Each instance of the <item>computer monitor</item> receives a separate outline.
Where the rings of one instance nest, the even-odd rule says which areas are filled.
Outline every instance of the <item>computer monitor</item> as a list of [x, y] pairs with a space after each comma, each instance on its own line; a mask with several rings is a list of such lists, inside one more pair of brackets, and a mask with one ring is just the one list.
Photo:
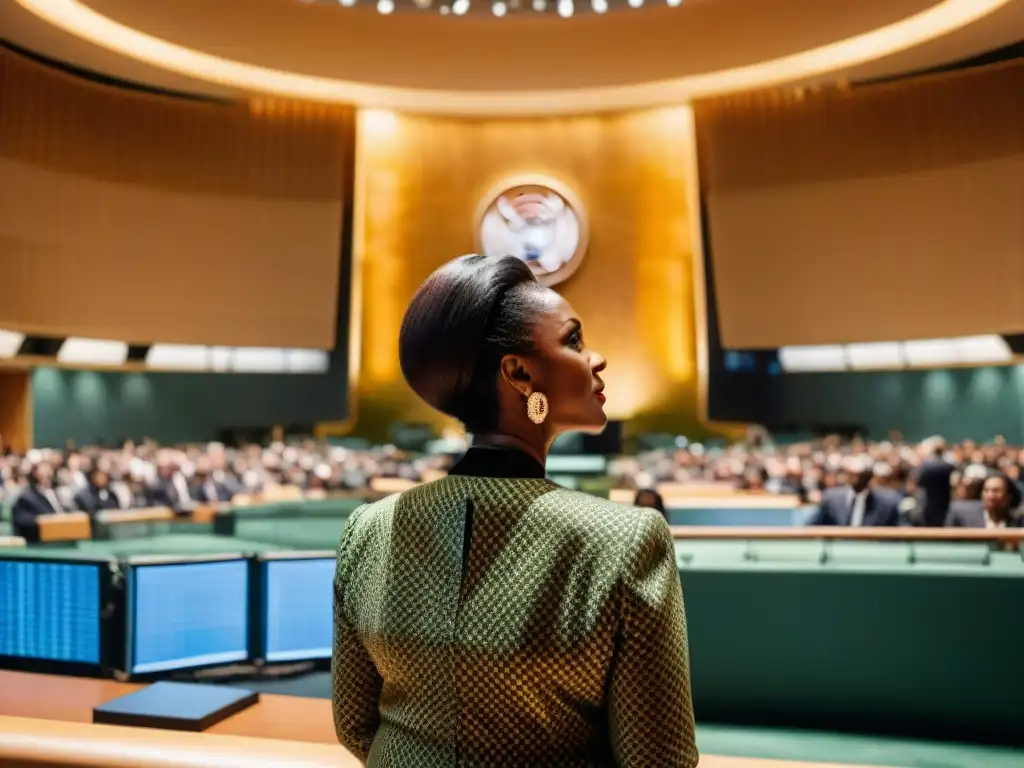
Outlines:
[[262, 598], [261, 622], [262, 654], [267, 663], [328, 659], [331, 655], [333, 624], [333, 582], [336, 562], [333, 554], [324, 552], [269, 556], [260, 563]]
[[126, 668], [130, 674], [137, 675], [241, 662], [249, 659], [249, 626], [250, 592], [249, 561], [239, 555], [211, 558], [137, 558], [127, 561], [126, 592], [127, 619]]
[[108, 561], [61, 560], [45, 557], [5, 556], [0, 561], [0, 667], [31, 670], [90, 674], [97, 672], [106, 660], [103, 626], [103, 607], [109, 599], [105, 594], [110, 587], [110, 570]]

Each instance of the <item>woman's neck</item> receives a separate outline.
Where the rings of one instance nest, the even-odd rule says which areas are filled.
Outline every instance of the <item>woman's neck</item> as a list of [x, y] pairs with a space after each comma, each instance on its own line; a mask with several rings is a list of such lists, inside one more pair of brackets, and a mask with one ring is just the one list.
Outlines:
[[548, 446], [546, 442], [539, 443], [535, 440], [530, 440], [520, 436], [503, 432], [489, 432], [473, 436], [472, 445], [479, 447], [499, 447], [512, 448], [522, 451], [536, 460], [541, 466], [545, 466]]

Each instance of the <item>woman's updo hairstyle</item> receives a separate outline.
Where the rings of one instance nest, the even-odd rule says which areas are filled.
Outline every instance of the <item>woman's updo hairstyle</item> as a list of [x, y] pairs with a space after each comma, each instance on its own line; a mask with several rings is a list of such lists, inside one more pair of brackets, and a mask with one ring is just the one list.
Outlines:
[[532, 351], [531, 314], [535, 311], [540, 285], [529, 266], [514, 256], [494, 258], [474, 254], [458, 258], [444, 265], [429, 276], [416, 293], [404, 315], [399, 337], [399, 355], [402, 372], [410, 387], [430, 406], [461, 421], [469, 432], [480, 433], [493, 430], [498, 422], [497, 380], [501, 358], [507, 354], [526, 354]]

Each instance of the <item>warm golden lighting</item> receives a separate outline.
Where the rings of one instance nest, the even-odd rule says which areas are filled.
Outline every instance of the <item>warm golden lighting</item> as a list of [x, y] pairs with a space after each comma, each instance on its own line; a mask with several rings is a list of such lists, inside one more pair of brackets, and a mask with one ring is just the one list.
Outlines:
[[117, 53], [194, 78], [254, 92], [268, 93], [291, 98], [440, 114], [491, 115], [563, 114], [626, 109], [684, 102], [690, 99], [764, 87], [815, 76], [878, 59], [929, 41], [974, 22], [1013, 0], [944, 0], [923, 11], [883, 27], [830, 44], [751, 65], [673, 79], [631, 85], [539, 91], [451, 91], [374, 86], [338, 79], [313, 76], [242, 63], [181, 46], [127, 27], [91, 9], [80, 0], [17, 0], [25, 9], [61, 29]]
[[[576, 205], [600, 225], [578, 270], [557, 288], [583, 320], [588, 345], [607, 357], [607, 412], [612, 418], [629, 419], [638, 427], [692, 432], [696, 423], [698, 362], [696, 356], [690, 205], [687, 190], [687, 142], [679, 140], [693, 130], [689, 107], [673, 107], [630, 113], [551, 120], [467, 120], [364, 111], [360, 112], [354, 250], [363, 278], [362, 366], [358, 384], [359, 431], [397, 421], [442, 422], [405, 385], [398, 365], [397, 334], [405, 307], [424, 277], [447, 260], [473, 249], [481, 202], [492, 199], [498, 182], [542, 175], [577, 200]], [[601, 151], [616, 159], [611, 163], [593, 162]], [[437, 150], [473, 144], [472, 152]]]

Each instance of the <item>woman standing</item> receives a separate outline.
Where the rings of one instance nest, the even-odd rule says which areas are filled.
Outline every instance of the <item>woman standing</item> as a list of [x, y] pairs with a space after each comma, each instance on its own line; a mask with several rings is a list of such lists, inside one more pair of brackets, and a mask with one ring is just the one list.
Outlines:
[[451, 261], [429, 277], [411, 301], [400, 332], [400, 360], [406, 381], [428, 404], [461, 421], [474, 436], [473, 446], [446, 478], [360, 508], [352, 516], [340, 543], [335, 585], [334, 716], [339, 740], [369, 765], [429, 768], [436, 766], [627, 766], [688, 768], [697, 764], [684, 611], [672, 540], [662, 516], [651, 510], [631, 509], [555, 486], [544, 478], [547, 449], [563, 431], [600, 431], [605, 425], [602, 373], [606, 360], [585, 345], [582, 323], [562, 297], [539, 284], [527, 264], [513, 257], [495, 259], [474, 255]]

